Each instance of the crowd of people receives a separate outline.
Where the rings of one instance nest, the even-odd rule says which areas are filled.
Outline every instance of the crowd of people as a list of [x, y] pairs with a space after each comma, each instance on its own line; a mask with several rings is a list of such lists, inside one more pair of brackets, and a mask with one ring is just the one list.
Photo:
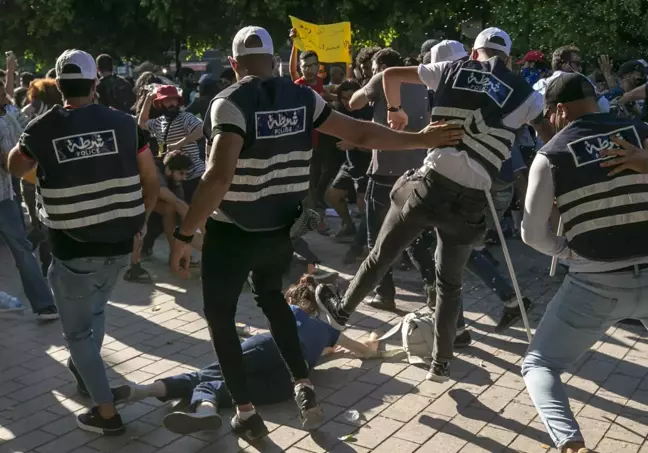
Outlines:
[[[610, 57], [600, 56], [598, 70], [585, 77], [579, 49], [571, 44], [555, 50], [549, 58], [534, 49], [515, 62], [510, 35], [496, 27], [481, 31], [470, 50], [456, 40], [427, 40], [415, 60], [390, 48], [360, 48], [353, 65], [322, 65], [316, 52], [292, 50], [288, 74], [282, 76], [270, 34], [260, 27], [244, 27], [232, 41], [231, 67], [218, 78], [205, 74], [196, 84], [192, 72], [179, 70], [176, 87], [149, 70], [130, 81], [114, 74], [112, 57], [67, 49], [44, 78], [17, 72], [17, 59], [9, 53], [0, 86], [0, 236], [12, 252], [28, 299], [38, 320], [59, 320], [70, 351], [68, 365], [81, 393], [96, 405], [76, 418], [80, 428], [106, 435], [118, 435], [126, 431], [116, 405], [149, 397], [191, 400], [189, 412], [171, 412], [163, 422], [168, 429], [181, 434], [220, 428], [219, 408], [235, 406], [232, 429], [252, 442], [269, 432], [255, 406], [295, 398], [304, 428], [315, 429], [324, 418], [309, 376], [321, 355], [342, 348], [364, 357], [380, 358], [378, 341], [355, 342], [342, 333], [361, 302], [381, 311], [396, 309], [396, 289], [391, 267], [416, 267], [434, 320], [434, 349], [430, 350], [428, 380], [447, 382], [455, 349], [469, 347], [472, 340], [463, 315], [461, 292], [464, 267], [479, 277], [503, 302], [495, 332], [504, 332], [533, 307], [533, 300], [519, 296], [487, 247], [501, 242], [497, 226], [568, 268], [566, 279], [547, 310], [524, 359], [522, 370], [529, 394], [557, 448], [564, 452], [589, 453], [559, 376], [602, 336], [608, 327], [627, 318], [648, 321], [642, 290], [648, 286], [648, 247], [641, 236], [648, 222], [646, 94], [648, 63], [638, 59], [621, 64], [615, 75]], [[168, 243], [170, 270], [187, 277], [190, 267], [201, 267], [204, 309], [218, 361], [196, 373], [167, 378], [148, 385], [130, 384], [111, 389], [100, 354], [105, 328], [104, 308], [118, 279], [147, 284], [153, 279], [142, 265], [163, 233]], [[337, 276], [319, 268], [320, 260], [308, 247], [307, 231], [315, 231], [347, 246], [342, 263], [363, 262], [343, 296], [325, 282]], [[240, 342], [234, 321], [239, 294], [248, 278], [258, 304], [269, 321], [270, 332]], [[283, 282], [296, 256], [307, 262], [305, 275], [284, 293]], [[342, 221], [333, 233], [325, 221], [329, 209]], [[21, 310], [15, 305], [2, 306], [0, 312]]]

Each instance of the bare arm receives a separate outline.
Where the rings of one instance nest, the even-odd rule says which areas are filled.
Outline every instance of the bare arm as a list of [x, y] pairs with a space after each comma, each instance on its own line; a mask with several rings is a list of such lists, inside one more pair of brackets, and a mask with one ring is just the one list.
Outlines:
[[640, 100], [644, 100], [646, 97], [646, 85], [642, 85], [638, 87], [627, 93], [623, 94], [619, 100], [619, 103], [623, 105], [627, 103]]
[[298, 50], [294, 43], [294, 40], [297, 36], [297, 31], [293, 28], [290, 32], [290, 39], [292, 43], [292, 47], [289, 62], [289, 67], [290, 75], [293, 82], [300, 78], [297, 70]]
[[149, 131], [147, 123], [149, 119], [150, 108], [155, 97], [155, 94], [149, 93], [146, 98], [138, 117], [138, 126], [144, 130]]
[[4, 168], [15, 177], [21, 178], [27, 173], [35, 168], [37, 164], [37, 162], [23, 153], [21, 152], [19, 143], [10, 152], [2, 155], [3, 163]]
[[334, 136], [351, 143], [359, 147], [389, 151], [390, 150], [407, 150], [425, 148], [434, 148], [445, 145], [456, 145], [463, 135], [463, 131], [459, 125], [430, 125], [420, 132], [398, 132], [376, 123], [357, 120], [332, 110], [328, 117], [318, 129], [325, 134]]
[[401, 98], [400, 87], [402, 83], [419, 84], [423, 84], [419, 76], [418, 67], [412, 66], [414, 67], [394, 67], [386, 69], [383, 74], [383, 86], [388, 106], [397, 107], [401, 106]]
[[15, 73], [17, 66], [17, 62], [15, 56], [12, 51], [10, 55], [7, 59], [7, 65], [5, 85], [5, 91], [8, 96], [13, 100], [14, 93]]
[[366, 344], [352, 339], [347, 336], [343, 333], [340, 333], [338, 340], [336, 344], [359, 356], [366, 358], [374, 358], [379, 356], [378, 351], [377, 351]]
[[369, 103], [369, 99], [364, 89], [360, 89], [353, 94], [349, 104], [352, 110], [358, 110], [363, 108]]
[[160, 192], [160, 187], [157, 174], [157, 170], [152, 153], [148, 147], [145, 150], [141, 151], [137, 154], [137, 163], [139, 171], [142, 188], [144, 202], [147, 218], [154, 209]]
[[159, 200], [174, 206], [177, 213], [183, 218], [186, 214], [188, 210], [188, 206], [186, 202], [177, 197], [169, 188], [165, 187], [160, 187]]
[[207, 218], [217, 208], [228, 191], [234, 176], [239, 155], [243, 145], [243, 139], [241, 135], [229, 132], [224, 132], [215, 137], [212, 146], [206, 171], [202, 177], [186, 216], [180, 228], [181, 234], [192, 235], [199, 228], [203, 227]]

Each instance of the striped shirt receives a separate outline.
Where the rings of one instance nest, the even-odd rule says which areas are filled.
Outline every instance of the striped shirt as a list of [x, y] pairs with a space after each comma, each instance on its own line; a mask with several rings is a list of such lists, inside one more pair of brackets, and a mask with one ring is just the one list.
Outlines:
[[[160, 144], [170, 145], [183, 139], [191, 133], [197, 128], [202, 128], [202, 121], [192, 114], [185, 112], [181, 112], [178, 116], [173, 119], [169, 126], [169, 120], [163, 116], [153, 119], [148, 120], [147, 127], [150, 132]], [[192, 162], [187, 175], [188, 180], [196, 179], [201, 177], [205, 171], [205, 161], [201, 159], [199, 149], [196, 142], [191, 142], [182, 148], [182, 151], [190, 157]]]
[[[9, 113], [6, 114], [0, 117], [0, 156], [11, 151], [13, 147], [17, 144], [21, 131], [20, 125], [15, 118]], [[2, 168], [0, 168], [0, 201], [10, 200], [13, 199], [13, 193], [12, 176]]]

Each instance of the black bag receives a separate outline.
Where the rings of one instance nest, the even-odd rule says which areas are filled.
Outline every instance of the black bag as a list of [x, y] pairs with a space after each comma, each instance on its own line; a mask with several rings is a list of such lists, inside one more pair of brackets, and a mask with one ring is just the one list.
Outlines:
[[97, 87], [97, 93], [101, 104], [108, 106], [129, 114], [136, 101], [136, 97], [131, 84], [125, 79], [119, 76], [113, 74], [101, 78]]

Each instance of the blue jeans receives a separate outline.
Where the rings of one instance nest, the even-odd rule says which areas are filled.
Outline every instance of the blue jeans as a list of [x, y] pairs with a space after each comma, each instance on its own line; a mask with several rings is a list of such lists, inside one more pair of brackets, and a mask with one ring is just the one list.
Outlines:
[[71, 357], [89, 392], [96, 404], [113, 403], [113, 397], [100, 353], [105, 331], [105, 307], [121, 272], [129, 263], [129, 255], [122, 256], [77, 258], [69, 260], [59, 260], [55, 256], [49, 270], [49, 280], [53, 290], [57, 307], [59, 311], [63, 333], [69, 348]]
[[[255, 405], [273, 404], [283, 402], [290, 399], [293, 394], [293, 381], [290, 373], [270, 333], [256, 335], [248, 339], [241, 344], [245, 377], [251, 402]], [[166, 389], [166, 396], [159, 400], [166, 401], [177, 399], [190, 399], [192, 409], [199, 403], [205, 401], [213, 403], [220, 407], [226, 408], [233, 407], [233, 401], [225, 382], [219, 362], [218, 361], [196, 372], [184, 374], [162, 379]]]
[[5, 200], [0, 203], [0, 234], [8, 246], [16, 263], [24, 290], [34, 312], [38, 312], [43, 309], [54, 305], [54, 299], [51, 291], [42, 273], [39, 265], [32, 251], [32, 245], [27, 239], [27, 233], [18, 206], [14, 200]]
[[633, 272], [624, 272], [593, 274], [568, 274], [559, 290], [551, 301], [530, 345], [522, 366], [522, 373], [531, 398], [556, 447], [560, 449], [568, 442], [585, 441], [569, 405], [568, 397], [559, 375], [570, 367], [600, 339], [609, 327], [626, 318], [638, 319], [648, 326], [648, 271], [644, 270], [636, 278]]

